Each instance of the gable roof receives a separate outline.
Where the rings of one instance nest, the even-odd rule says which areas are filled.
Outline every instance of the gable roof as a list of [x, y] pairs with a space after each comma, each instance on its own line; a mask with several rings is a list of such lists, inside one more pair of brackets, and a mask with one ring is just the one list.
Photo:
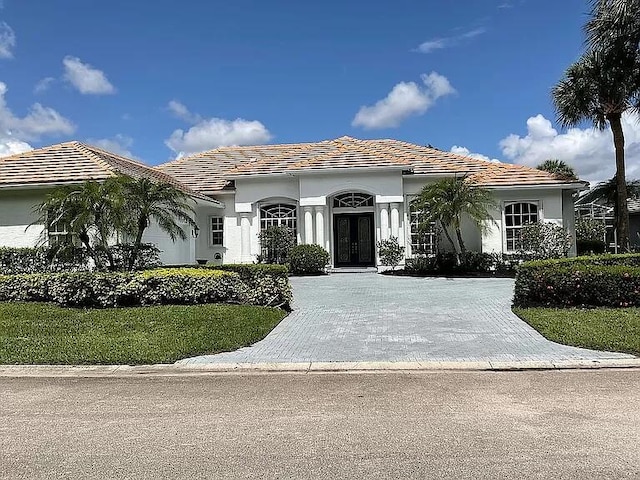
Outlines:
[[50, 184], [54, 185], [61, 184], [82, 182], [88, 180], [104, 180], [121, 174], [136, 178], [147, 178], [158, 183], [168, 183], [179, 189], [190, 196], [210, 201], [213, 200], [195, 191], [166, 173], [137, 161], [76, 141], [71, 141], [29, 151], [22, 153], [0, 158], [0, 187]]
[[361, 140], [346, 136], [335, 139], [309, 143], [231, 147], [222, 147], [175, 160], [156, 167], [180, 181], [203, 193], [213, 194], [229, 187], [231, 180], [245, 176], [279, 174], [293, 174], [302, 172], [356, 168], [397, 168], [413, 174], [454, 175], [468, 174], [473, 182], [483, 186], [494, 187], [517, 185], [557, 185], [574, 184], [578, 189], [584, 182], [561, 179], [550, 173], [524, 166], [506, 163], [490, 162], [393, 139]]

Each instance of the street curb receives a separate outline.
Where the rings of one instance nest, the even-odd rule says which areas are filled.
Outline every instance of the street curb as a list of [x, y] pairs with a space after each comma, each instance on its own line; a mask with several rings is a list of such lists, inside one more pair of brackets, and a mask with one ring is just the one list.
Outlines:
[[93, 365], [89, 366], [75, 365], [0, 365], [0, 377], [134, 377], [157, 376], [185, 376], [234, 373], [246, 374], [257, 373], [321, 373], [332, 372], [337, 373], [414, 372], [461, 371], [498, 371], [602, 369], [640, 368], [640, 358], [623, 358], [619, 359], [583, 360], [533, 361], [441, 361], [389, 362], [314, 362], [292, 363], [219, 363], [182, 363], [133, 366], [125, 365]]

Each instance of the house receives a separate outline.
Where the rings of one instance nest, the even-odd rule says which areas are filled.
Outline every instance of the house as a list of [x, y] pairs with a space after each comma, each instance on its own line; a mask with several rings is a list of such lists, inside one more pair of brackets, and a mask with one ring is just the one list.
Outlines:
[[30, 223], [29, 209], [52, 186], [66, 182], [105, 177], [110, 172], [158, 175], [158, 180], [168, 179], [190, 193], [197, 204], [197, 229], [189, 242], [171, 244], [158, 230], [147, 238], [162, 249], [164, 263], [186, 263], [202, 260], [227, 263], [254, 262], [260, 253], [258, 232], [272, 225], [285, 225], [295, 230], [298, 243], [319, 244], [330, 252], [332, 266], [379, 266], [375, 241], [396, 236], [408, 256], [434, 252], [440, 242], [439, 231], [417, 232], [419, 213], [412, 206], [412, 200], [426, 184], [445, 177], [467, 175], [474, 182], [493, 191], [499, 207], [492, 212], [493, 221], [483, 233], [469, 221], [463, 225], [463, 238], [468, 249], [480, 252], [515, 252], [519, 247], [519, 232], [523, 224], [539, 220], [550, 221], [574, 231], [574, 193], [585, 188], [585, 182], [560, 179], [549, 173], [522, 166], [480, 160], [396, 140], [361, 140], [349, 137], [310, 143], [232, 147], [224, 147], [175, 160], [154, 168], [77, 142], [59, 145], [0, 159], [0, 245], [32, 245], [39, 232], [25, 233], [25, 226]]
[[[159, 170], [133, 160], [78, 142], [68, 142], [15, 155], [0, 158], [0, 246], [19, 247], [30, 247], [37, 246], [59, 235], [66, 235], [65, 231], [54, 231], [44, 232], [44, 225], [32, 225], [38, 217], [32, 209], [44, 199], [47, 193], [57, 186], [76, 184], [88, 180], [102, 180], [122, 174], [136, 178], [145, 177], [154, 181], [171, 183], [189, 196], [198, 215], [206, 216], [217, 215], [225, 207], [220, 202], [199, 193]], [[195, 256], [195, 237], [174, 243], [155, 225], [150, 225], [142, 241], [156, 244], [162, 252], [162, 258], [165, 263], [190, 263]]]

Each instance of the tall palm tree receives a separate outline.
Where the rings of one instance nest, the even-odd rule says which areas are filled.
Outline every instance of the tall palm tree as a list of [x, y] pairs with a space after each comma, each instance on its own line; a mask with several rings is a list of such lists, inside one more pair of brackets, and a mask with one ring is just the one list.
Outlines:
[[141, 248], [144, 233], [153, 220], [173, 241], [187, 239], [187, 234], [177, 221], [188, 224], [194, 228], [197, 226], [193, 218], [195, 213], [188, 196], [180, 190], [168, 183], [157, 183], [145, 178], [129, 179], [124, 186], [124, 196], [126, 200], [125, 213], [127, 219], [124, 226], [126, 232], [134, 237], [134, 241], [131, 255], [129, 261], [128, 269], [133, 270]]
[[423, 212], [421, 223], [428, 224], [435, 222], [440, 224], [447, 239], [457, 254], [458, 250], [448, 230], [449, 227], [454, 229], [462, 256], [466, 254], [466, 247], [461, 232], [461, 226], [463, 218], [468, 217], [482, 232], [486, 231], [488, 222], [495, 222], [489, 213], [490, 209], [497, 208], [497, 204], [490, 190], [474, 185], [466, 176], [446, 178], [425, 186], [416, 200], [415, 206]]
[[577, 176], [574, 169], [570, 165], [565, 162], [561, 160], [555, 159], [548, 159], [536, 167], [537, 169], [545, 171], [551, 173], [555, 175], [559, 178], [569, 180], [577, 180]]
[[552, 95], [559, 122], [563, 127], [572, 127], [586, 121], [590, 122], [597, 128], [604, 130], [608, 125], [611, 129], [615, 148], [618, 216], [616, 221], [620, 247], [624, 250], [629, 250], [629, 223], [625, 173], [624, 134], [621, 121], [623, 113], [637, 109], [639, 98], [639, 89], [630, 73], [619, 66], [617, 57], [602, 50], [589, 50], [575, 63], [568, 68], [560, 82], [553, 88]]
[[[614, 212], [616, 208], [617, 192], [617, 185], [616, 178], [614, 177], [606, 181], [599, 183], [579, 198], [578, 202], [581, 204], [586, 204], [596, 202], [610, 206], [614, 206]], [[627, 195], [629, 199], [636, 199], [640, 198], [640, 180], [631, 180], [626, 182]]]
[[[594, 49], [606, 49], [618, 54], [623, 62], [634, 62], [638, 61], [640, 42], [640, 0], [592, 0], [591, 18], [585, 26], [585, 30], [589, 46]], [[623, 56], [627, 56], [626, 61]]]

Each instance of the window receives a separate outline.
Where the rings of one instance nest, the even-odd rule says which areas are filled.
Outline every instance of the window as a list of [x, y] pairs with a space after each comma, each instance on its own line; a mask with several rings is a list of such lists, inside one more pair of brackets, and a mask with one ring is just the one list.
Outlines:
[[347, 193], [335, 196], [333, 202], [333, 207], [341, 208], [342, 207], [352, 208], [363, 207], [374, 207], [374, 200], [372, 195], [365, 194], [361, 193]]
[[296, 232], [297, 226], [297, 209], [296, 205], [284, 204], [271, 204], [271, 205], [260, 206], [260, 227], [262, 231], [272, 226], [286, 226]]
[[431, 222], [427, 225], [422, 225], [422, 229], [420, 229], [423, 216], [423, 212], [416, 207], [415, 203], [411, 202], [410, 205], [410, 237], [411, 251], [412, 255], [420, 254], [425, 255], [432, 255], [437, 253], [437, 231], [435, 222]]
[[521, 239], [521, 230], [524, 225], [537, 222], [539, 218], [538, 204], [530, 202], [523, 202], [519, 203], [512, 203], [506, 204], [504, 209], [505, 227], [506, 251], [511, 252], [519, 250], [522, 246]]
[[50, 247], [57, 246], [67, 242], [70, 236], [66, 229], [66, 225], [59, 222], [50, 225], [47, 233], [48, 235], [48, 243]]
[[222, 246], [223, 244], [224, 221], [224, 217], [211, 217], [210, 222], [211, 220], [211, 246]]

